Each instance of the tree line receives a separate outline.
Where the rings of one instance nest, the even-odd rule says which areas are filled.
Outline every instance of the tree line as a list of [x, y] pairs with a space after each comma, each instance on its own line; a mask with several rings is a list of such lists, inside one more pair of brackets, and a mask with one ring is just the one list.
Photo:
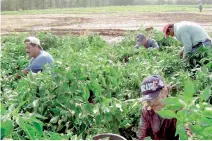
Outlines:
[[65, 8], [84, 7], [91, 7], [108, 6], [127, 5], [139, 5], [158, 4], [178, 4], [182, 5], [187, 4], [197, 4], [200, 2], [202, 2], [206, 4], [212, 4], [212, 0], [1, 0], [1, 10], [4, 11], [26, 10], [39, 9], [44, 9], [61, 8]]

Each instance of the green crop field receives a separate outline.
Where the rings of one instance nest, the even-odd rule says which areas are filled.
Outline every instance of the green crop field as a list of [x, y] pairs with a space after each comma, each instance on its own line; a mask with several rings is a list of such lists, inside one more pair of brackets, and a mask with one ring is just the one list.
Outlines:
[[[205, 57], [200, 61], [194, 59], [189, 63], [180, 59], [177, 54], [180, 49], [181, 44], [172, 38], [167, 39], [163, 38], [163, 34], [159, 31], [155, 31], [148, 35], [157, 40], [162, 49], [158, 50], [134, 49], [136, 32], [127, 33], [121, 42], [108, 45], [99, 35], [92, 34], [88, 36], [74, 37], [76, 36], [56, 36], [49, 33], [37, 33], [37, 37], [41, 39], [42, 47], [46, 50], [51, 53], [55, 60], [55, 67], [51, 72], [47, 65], [42, 73], [40, 73], [35, 76], [30, 73], [27, 77], [22, 77], [22, 79], [15, 79], [15, 74], [20, 72], [28, 63], [25, 52], [23, 42], [27, 36], [26, 34], [12, 35], [2, 38], [1, 63], [1, 139], [37, 139], [41, 140], [50, 139], [90, 139], [97, 134], [109, 132], [119, 134], [128, 139], [136, 139], [135, 132], [138, 125], [141, 105], [138, 100], [140, 97], [139, 85], [143, 78], [153, 74], [158, 74], [162, 76], [167, 84], [176, 85], [171, 94], [172, 96], [163, 101], [168, 105], [158, 113], [163, 117], [168, 118], [177, 117], [177, 132], [180, 136], [180, 139], [188, 139], [183, 125], [187, 122], [193, 134], [192, 139], [212, 139], [212, 108], [209, 99], [211, 95], [212, 85], [212, 50], [200, 49], [199, 53]], [[94, 104], [88, 103], [89, 95], [94, 95]], [[206, 64], [201, 67], [194, 67], [199, 64]]]
[[[7, 14], [11, 15], [18, 14], [65, 14], [84, 13], [101, 13], [110, 12], [108, 13], [115, 12], [122, 12], [120, 13], [127, 12], [132, 12], [130, 11], [137, 12], [198, 12], [198, 9], [196, 5], [148, 5], [144, 6], [115, 6], [105, 7], [87, 8], [74, 8], [56, 9], [37, 10], [32, 10], [14, 11], [4, 11], [0, 14], [4, 15]], [[212, 8], [212, 5], [204, 5], [204, 8]]]

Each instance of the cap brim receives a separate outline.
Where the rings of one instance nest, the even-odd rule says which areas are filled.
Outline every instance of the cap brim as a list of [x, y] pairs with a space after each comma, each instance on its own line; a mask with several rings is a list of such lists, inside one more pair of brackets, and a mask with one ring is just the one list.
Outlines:
[[152, 94], [144, 95], [142, 96], [141, 101], [148, 101], [155, 100], [158, 96], [160, 92], [160, 90], [156, 91], [151, 93]]

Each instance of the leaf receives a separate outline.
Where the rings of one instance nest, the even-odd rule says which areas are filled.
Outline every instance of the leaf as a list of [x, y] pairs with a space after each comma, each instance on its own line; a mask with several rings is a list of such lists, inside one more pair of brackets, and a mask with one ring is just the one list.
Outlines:
[[1, 139], [5, 138], [3, 137], [8, 137], [12, 135], [13, 130], [14, 126], [13, 128], [13, 122], [10, 120], [8, 120], [4, 122], [1, 122]]
[[203, 92], [200, 96], [201, 100], [204, 101], [208, 100], [211, 95], [211, 91], [209, 87], [206, 88], [206, 90], [205, 88]]
[[177, 117], [181, 120], [186, 120], [188, 113], [186, 110], [179, 110], [176, 115], [177, 115]]
[[212, 126], [212, 120], [208, 118], [202, 117], [203, 118], [199, 119], [199, 123], [198, 121], [199, 125], [204, 126]]
[[34, 108], [37, 107], [38, 107], [39, 103], [39, 99], [37, 99], [32, 102], [34, 103], [32, 103]]
[[36, 138], [34, 134], [34, 132], [33, 134], [30, 130], [34, 128], [31, 128], [29, 124], [25, 123], [23, 118], [19, 117], [18, 120], [18, 124], [24, 131], [29, 138], [31, 140], [35, 140]]
[[93, 108], [92, 104], [84, 104], [83, 107], [83, 111], [86, 113], [93, 113]]
[[62, 140], [62, 138], [60, 134], [52, 132], [48, 133], [50, 134], [50, 136], [49, 140]]
[[203, 115], [209, 118], [212, 118], [212, 110], [210, 109], [206, 109], [203, 111]]
[[90, 94], [87, 88], [85, 87], [84, 86], [83, 97], [85, 101], [88, 101]]
[[184, 124], [178, 121], [177, 120], [176, 133], [177, 134], [179, 134], [180, 140], [187, 140], [188, 138], [185, 128]]
[[36, 113], [32, 114], [37, 118], [45, 120], [45, 119], [49, 119], [48, 118], [43, 116], [39, 114], [34, 114]]
[[59, 116], [54, 116], [56, 117], [51, 118], [50, 123], [54, 123], [53, 124], [57, 123], [57, 122], [59, 118]]
[[36, 122], [32, 122], [33, 125], [40, 135], [41, 137], [43, 134], [43, 127], [40, 123]]
[[201, 133], [203, 129], [198, 125], [189, 125], [189, 127], [192, 133], [197, 134], [195, 135], [200, 135], [200, 133]]
[[111, 83], [115, 86], [117, 85], [117, 81], [115, 77], [109, 76], [108, 77]]
[[173, 111], [167, 110], [161, 110], [157, 112], [162, 118], [171, 119], [171, 118], [175, 118], [176, 116], [176, 115]]
[[175, 111], [180, 109], [184, 106], [179, 102], [179, 99], [175, 97], [169, 97], [165, 99], [163, 99], [163, 101], [166, 105], [166, 107], [165, 105], [166, 109], [173, 111]]
[[176, 97], [170, 97], [163, 99], [163, 102], [166, 104], [179, 104], [180, 103], [178, 98]]
[[101, 121], [101, 115], [97, 115], [95, 120], [97, 125], [100, 125]]
[[195, 90], [193, 82], [189, 79], [189, 80], [186, 81], [184, 85], [184, 97], [187, 99], [185, 100], [190, 100], [195, 92]]
[[112, 115], [108, 113], [107, 112], [104, 116], [104, 120], [106, 123], [110, 121], [112, 119]]
[[30, 140], [34, 140], [38, 138], [36, 138], [36, 133], [34, 128], [30, 125], [26, 123], [25, 126], [25, 133], [27, 133], [28, 137], [29, 135]]
[[209, 127], [207, 127], [203, 130], [203, 134], [207, 137], [211, 138], [212, 136], [211, 132], [212, 134], [212, 126]]
[[102, 82], [103, 87], [107, 88], [106, 82], [104, 77], [101, 75], [100, 78], [101, 84]]

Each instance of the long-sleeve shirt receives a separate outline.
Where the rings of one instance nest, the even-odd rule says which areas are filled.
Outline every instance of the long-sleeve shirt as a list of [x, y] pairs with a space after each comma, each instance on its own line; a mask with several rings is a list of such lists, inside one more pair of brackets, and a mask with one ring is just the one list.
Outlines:
[[192, 47], [196, 46], [198, 43], [206, 41], [206, 39], [210, 39], [209, 35], [207, 33], [199, 24], [191, 22], [184, 21], [182, 22], [181, 22], [174, 24], [174, 33], [176, 37], [184, 46], [184, 56], [190, 52], [192, 52]]
[[141, 112], [141, 117], [139, 127], [137, 133], [137, 138], [141, 140], [142, 140], [146, 137], [150, 136], [152, 140], [176, 140], [180, 137], [178, 136], [179, 135], [175, 136], [176, 128], [176, 118], [170, 119], [164, 119], [162, 118], [156, 113], [152, 110], [142, 109]]
[[147, 42], [146, 46], [144, 47], [149, 48], [159, 48], [159, 46], [157, 42], [153, 39], [148, 39]]
[[[151, 39], [147, 39], [146, 45], [143, 46], [148, 49], [151, 48], [159, 48], [159, 46], [157, 42], [155, 41], [157, 40]], [[136, 44], [135, 48], [139, 49], [138, 48], [141, 46], [137, 44]]]
[[31, 59], [28, 66], [24, 69], [24, 70], [28, 72], [29, 71], [33, 71], [31, 72], [36, 73], [42, 70], [44, 66], [44, 65], [49, 64], [52, 68], [53, 66], [53, 64], [54, 60], [51, 55], [47, 52], [46, 52], [43, 50], [41, 50], [39, 54], [36, 58], [31, 58]]

